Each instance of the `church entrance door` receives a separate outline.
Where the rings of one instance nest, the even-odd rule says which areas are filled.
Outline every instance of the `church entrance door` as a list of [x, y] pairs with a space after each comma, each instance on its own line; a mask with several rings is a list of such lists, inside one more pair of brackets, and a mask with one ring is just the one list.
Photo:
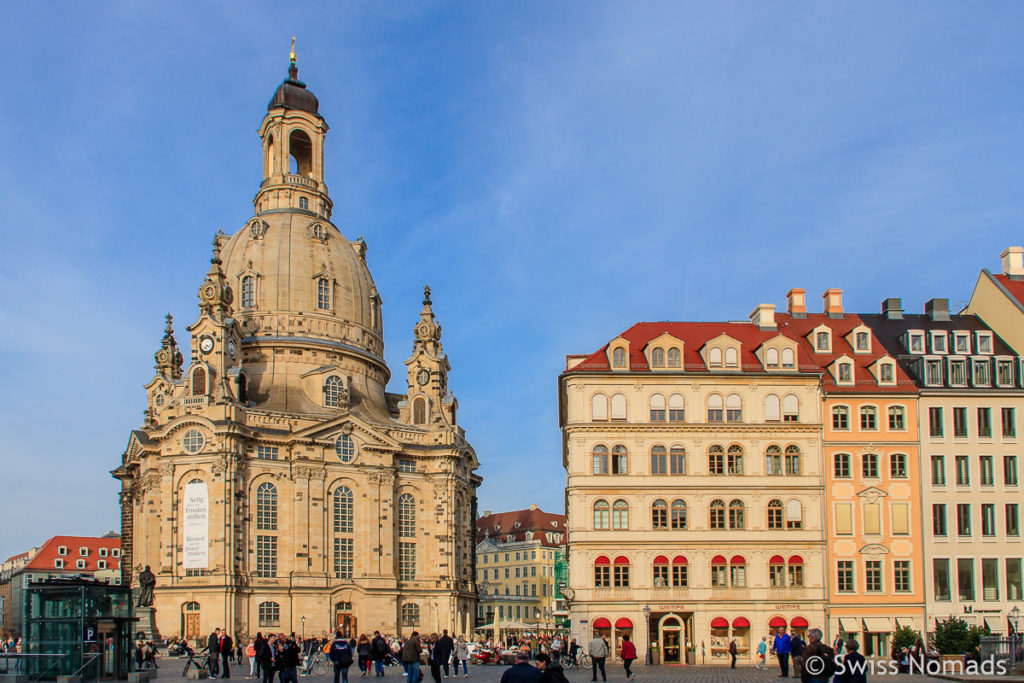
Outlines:
[[336, 604], [336, 626], [344, 638], [349, 639], [355, 637], [357, 620], [354, 614], [352, 614], [352, 603], [346, 602], [342, 602]]
[[198, 602], [190, 602], [183, 604], [183, 634], [185, 639], [195, 643], [201, 637], [200, 626], [200, 608]]

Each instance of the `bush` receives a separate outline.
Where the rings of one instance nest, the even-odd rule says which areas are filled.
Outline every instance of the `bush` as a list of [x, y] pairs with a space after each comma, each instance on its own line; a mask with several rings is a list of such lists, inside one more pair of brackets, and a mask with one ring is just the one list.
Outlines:
[[919, 633], [909, 626], [903, 626], [895, 631], [893, 635], [890, 648], [891, 652], [899, 652], [904, 648], [913, 648], [920, 637]]
[[937, 624], [933, 644], [941, 654], [961, 654], [973, 652], [979, 647], [981, 637], [990, 633], [987, 627], [970, 626], [962, 619], [953, 617]]

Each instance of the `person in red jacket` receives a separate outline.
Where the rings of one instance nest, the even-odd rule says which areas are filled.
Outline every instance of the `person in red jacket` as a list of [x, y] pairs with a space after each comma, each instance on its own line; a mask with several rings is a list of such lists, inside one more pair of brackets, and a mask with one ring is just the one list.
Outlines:
[[624, 665], [627, 681], [631, 681], [635, 678], [635, 674], [631, 670], [631, 666], [633, 662], [637, 657], [635, 646], [628, 635], [623, 635], [620, 655]]

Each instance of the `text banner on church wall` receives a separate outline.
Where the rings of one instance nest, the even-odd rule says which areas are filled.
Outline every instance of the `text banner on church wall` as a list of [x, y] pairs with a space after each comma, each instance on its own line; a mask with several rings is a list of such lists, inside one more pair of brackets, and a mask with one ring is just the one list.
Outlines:
[[185, 486], [183, 512], [183, 533], [184, 537], [182, 566], [187, 569], [208, 569], [209, 525], [209, 502], [207, 484], [203, 482], [191, 482]]

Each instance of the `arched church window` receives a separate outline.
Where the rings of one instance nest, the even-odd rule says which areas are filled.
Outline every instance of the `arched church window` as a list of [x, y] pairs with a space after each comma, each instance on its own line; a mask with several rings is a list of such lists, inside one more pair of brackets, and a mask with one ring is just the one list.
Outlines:
[[351, 533], [353, 529], [354, 496], [350, 488], [341, 486], [334, 491], [333, 497], [334, 531], [337, 533]]
[[398, 513], [397, 517], [398, 527], [398, 533], [399, 537], [416, 538], [415, 508], [415, 502], [413, 496], [408, 493], [404, 493], [399, 496], [398, 503]]
[[332, 375], [327, 378], [324, 386], [325, 406], [330, 407], [339, 407], [340, 403], [340, 399], [342, 392], [342, 380], [337, 376]]
[[202, 449], [205, 444], [205, 439], [202, 432], [196, 429], [193, 429], [186, 432], [183, 438], [183, 447], [186, 452], [192, 454], [197, 453]]
[[297, 174], [309, 177], [312, 170], [312, 143], [309, 137], [303, 130], [297, 129], [290, 132], [289, 141], [290, 169], [293, 174]]
[[255, 278], [251, 275], [247, 275], [242, 278], [241, 289], [241, 306], [244, 308], [249, 308], [254, 306], [255, 282]]
[[257, 530], [277, 530], [277, 490], [275, 486], [268, 482], [259, 485], [257, 492]]
[[321, 310], [329, 310], [331, 303], [331, 289], [329, 280], [326, 278], [319, 278], [317, 284], [317, 307]]
[[206, 393], [206, 371], [201, 367], [194, 370], [192, 377], [192, 395], [202, 395]]
[[419, 397], [413, 400], [413, 423], [419, 425], [426, 424], [426, 399]]
[[239, 374], [237, 379], [238, 397], [238, 401], [244, 405], [247, 403], [247, 385], [246, 376], [243, 374]]

